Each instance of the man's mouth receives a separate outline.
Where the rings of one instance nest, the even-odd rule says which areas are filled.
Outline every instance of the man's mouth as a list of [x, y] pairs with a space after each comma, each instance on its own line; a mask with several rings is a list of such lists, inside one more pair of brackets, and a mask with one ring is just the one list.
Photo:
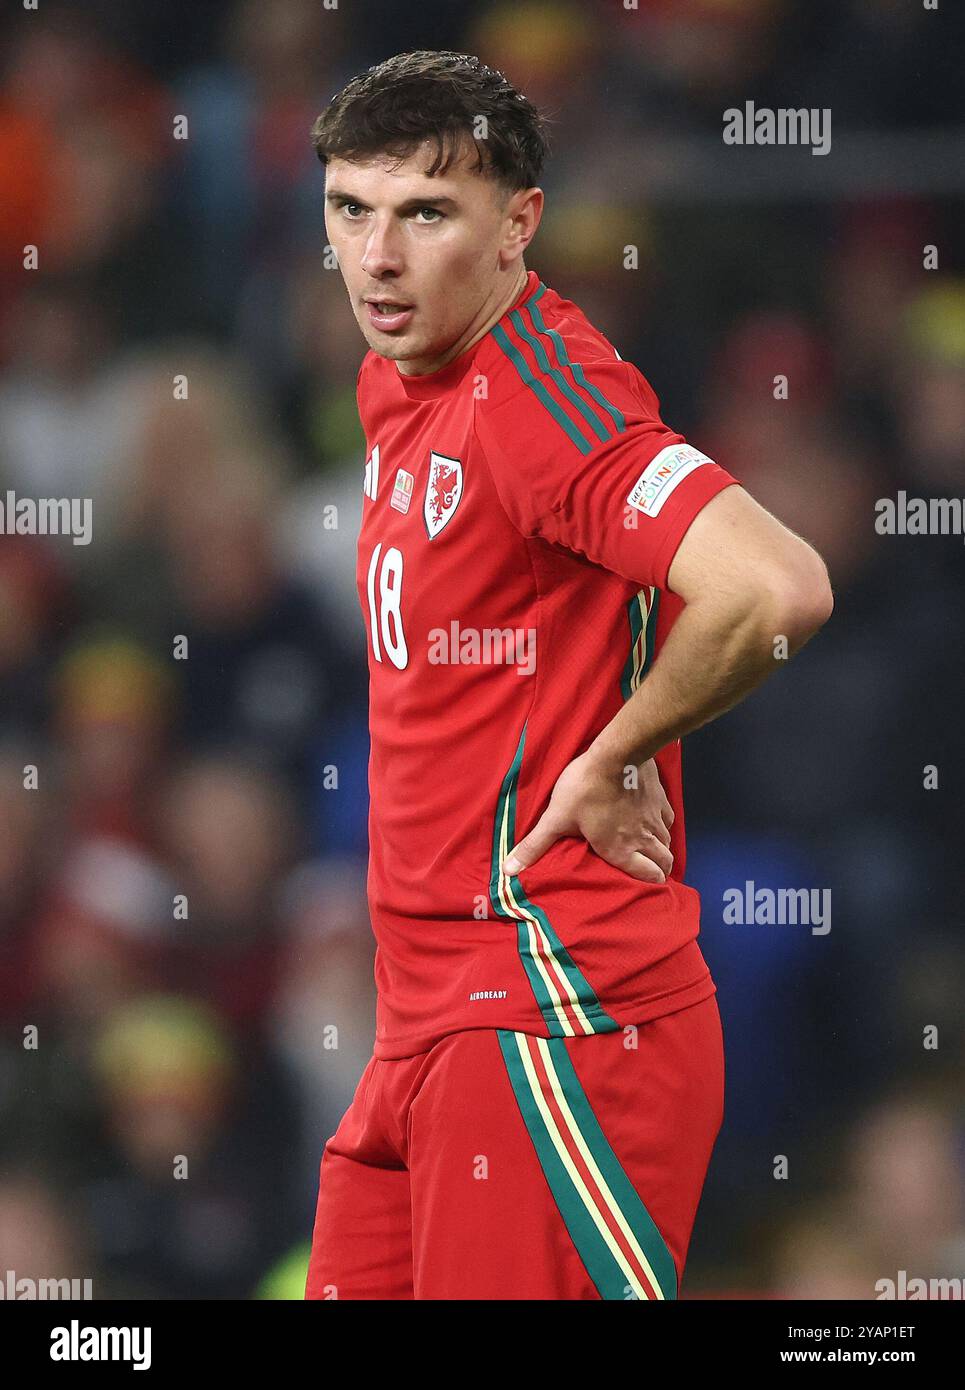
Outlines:
[[396, 301], [387, 297], [383, 299], [366, 298], [365, 302], [370, 321], [375, 327], [383, 331], [389, 331], [403, 327], [408, 323], [414, 312], [414, 306], [402, 301]]

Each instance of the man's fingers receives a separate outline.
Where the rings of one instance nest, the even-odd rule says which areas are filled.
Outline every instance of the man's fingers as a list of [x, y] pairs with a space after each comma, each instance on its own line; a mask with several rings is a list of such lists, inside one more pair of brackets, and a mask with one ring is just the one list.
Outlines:
[[642, 832], [645, 837], [649, 834], [653, 835], [664, 845], [669, 849], [671, 841], [670, 829], [662, 818], [654, 825], [648, 825], [642, 828]]
[[644, 834], [642, 843], [636, 852], [641, 854], [654, 863], [668, 876], [673, 869], [673, 855], [669, 849], [656, 834]]
[[633, 850], [622, 848], [612, 850], [595, 846], [591, 846], [597, 854], [607, 862], [642, 881], [657, 884], [665, 883], [673, 868], [673, 855], [652, 835], [645, 839], [641, 848]]
[[666, 881], [666, 876], [660, 866], [645, 854], [639, 851], [633, 851], [616, 865], [635, 878], [645, 882], [660, 884]]

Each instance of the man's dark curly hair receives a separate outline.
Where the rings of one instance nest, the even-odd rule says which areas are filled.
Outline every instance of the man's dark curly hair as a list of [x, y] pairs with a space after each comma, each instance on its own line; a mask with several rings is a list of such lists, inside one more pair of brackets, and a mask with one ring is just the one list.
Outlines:
[[537, 185], [549, 146], [546, 117], [499, 72], [485, 65], [475, 56], [449, 51], [418, 50], [393, 56], [352, 79], [328, 104], [311, 129], [312, 144], [323, 166], [332, 158], [359, 160], [385, 154], [402, 162], [427, 139], [436, 141], [436, 156], [426, 173], [431, 176], [448, 168], [468, 137], [476, 144], [477, 170], [496, 180], [509, 192]]

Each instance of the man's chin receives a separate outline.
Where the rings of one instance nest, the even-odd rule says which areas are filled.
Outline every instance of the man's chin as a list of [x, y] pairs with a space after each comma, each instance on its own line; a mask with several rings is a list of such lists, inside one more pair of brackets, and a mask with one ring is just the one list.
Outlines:
[[376, 341], [367, 339], [370, 349], [386, 359], [395, 361], [404, 360], [410, 355], [409, 350], [401, 344], [382, 340]]
[[418, 344], [410, 340], [408, 336], [404, 334], [396, 336], [385, 334], [373, 334], [371, 330], [363, 335], [369, 347], [377, 354], [390, 360], [405, 360], [419, 355]]

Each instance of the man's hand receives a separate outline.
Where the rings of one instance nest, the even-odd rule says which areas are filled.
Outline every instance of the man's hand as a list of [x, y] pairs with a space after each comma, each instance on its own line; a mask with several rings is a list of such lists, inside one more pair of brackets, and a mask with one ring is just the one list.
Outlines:
[[636, 768], [628, 768], [626, 778], [605, 770], [589, 750], [566, 766], [556, 782], [548, 806], [532, 830], [509, 853], [501, 866], [504, 874], [516, 874], [536, 862], [557, 839], [566, 836], [583, 836], [597, 854], [633, 877], [646, 882], [663, 883], [673, 868], [673, 857], [669, 848], [674, 814], [661, 785], [653, 758]]

